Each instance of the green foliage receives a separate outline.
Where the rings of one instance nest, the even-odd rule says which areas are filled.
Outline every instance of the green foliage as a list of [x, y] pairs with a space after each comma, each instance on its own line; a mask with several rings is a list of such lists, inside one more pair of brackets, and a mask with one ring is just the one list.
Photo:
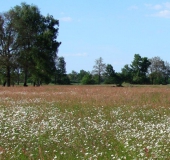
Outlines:
[[160, 57], [154, 57], [150, 59], [151, 63], [150, 68], [149, 66], [149, 71], [150, 75], [149, 73], [150, 80], [152, 84], [168, 84], [168, 79], [170, 76], [170, 64], [168, 62], [164, 62]]
[[149, 80], [147, 76], [148, 67], [152, 64], [151, 63], [148, 59], [147, 57], [142, 57], [138, 54], [135, 54], [134, 56], [134, 60], [133, 60], [131, 65], [129, 66], [130, 65], [125, 65], [123, 69], [122, 70], [122, 77], [126, 83], [127, 82], [137, 84], [145, 84], [149, 83]]
[[88, 74], [88, 72], [84, 70], [80, 70], [80, 71], [77, 76], [78, 76], [78, 81], [81, 81], [83, 77], [87, 74]]
[[124, 83], [123, 77], [121, 73], [116, 73], [115, 78], [115, 84], [118, 86], [122, 86], [123, 81]]
[[107, 84], [115, 84], [116, 80], [116, 75], [112, 65], [111, 64], [107, 64], [106, 67], [104, 75], [104, 83]]
[[64, 57], [58, 57], [56, 64], [55, 80], [55, 84], [70, 84], [70, 80], [67, 74], [66, 73], [66, 63], [64, 59]]
[[70, 80], [69, 77], [65, 74], [64, 74], [59, 78], [57, 79], [56, 84], [65, 85], [69, 85], [70, 84]]
[[86, 73], [88, 74], [84, 75], [81, 81], [81, 83], [85, 85], [90, 84], [95, 84], [95, 82], [91, 74], [90, 73]]
[[53, 18], [54, 17], [49, 15], [45, 16], [41, 15], [40, 11], [39, 11], [38, 7], [24, 3], [21, 3], [21, 6], [18, 5], [13, 8], [0, 16], [0, 39], [3, 39], [0, 43], [0, 64], [1, 68], [5, 68], [5, 80], [8, 86], [10, 86], [11, 77], [11, 73], [19, 69], [24, 75], [24, 86], [27, 86], [27, 81], [29, 74], [33, 82], [37, 84], [37, 81], [45, 82], [50, 81], [52, 76], [55, 71], [55, 63], [57, 56], [58, 49], [61, 43], [57, 41], [58, 29], [59, 21]]
[[68, 76], [69, 76], [71, 83], [81, 83], [81, 82], [83, 78], [86, 74], [90, 74], [88, 72], [84, 70], [80, 70], [80, 72], [79, 73], [73, 70]]
[[13, 20], [13, 14], [9, 13], [11, 12], [7, 12], [0, 15], [0, 72], [2, 80], [4, 85], [7, 84], [7, 86], [10, 86], [11, 84], [11, 72], [13, 72], [15, 70], [16, 66], [16, 62], [18, 58], [18, 47], [17, 40], [16, 40], [18, 36], [17, 31], [15, 27], [15, 23], [11, 20]]
[[76, 71], [72, 70], [72, 72], [68, 75], [71, 83], [78, 83], [78, 73]]
[[132, 78], [133, 83], [140, 84], [148, 83], [148, 80], [146, 75], [148, 68], [151, 64], [151, 63], [148, 59], [147, 57], [143, 57], [143, 59], [139, 54], [135, 54], [134, 56], [134, 60], [133, 60], [131, 65], [133, 80]]
[[122, 76], [125, 82], [132, 83], [132, 69], [128, 66], [130, 65], [125, 65], [123, 69], [122, 67]]
[[61, 75], [66, 74], [66, 63], [64, 57], [58, 57], [56, 64], [57, 72], [60, 76]]
[[115, 72], [112, 65], [111, 64], [107, 64], [106, 68], [105, 69], [105, 76], [106, 76], [110, 77], [115, 75]]

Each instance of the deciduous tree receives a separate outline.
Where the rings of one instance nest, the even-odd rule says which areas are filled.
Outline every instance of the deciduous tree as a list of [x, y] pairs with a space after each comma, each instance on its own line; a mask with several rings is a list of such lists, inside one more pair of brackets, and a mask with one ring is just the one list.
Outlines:
[[122, 69], [122, 74], [121, 72], [122, 76], [122, 77], [124, 81], [124, 82], [128, 83], [132, 83], [133, 78], [132, 75], [132, 70], [129, 65], [126, 64]]
[[116, 75], [112, 65], [111, 64], [107, 64], [105, 69], [104, 76], [105, 80], [104, 83], [107, 84], [113, 84], [117, 81], [115, 81]]
[[78, 73], [76, 71], [72, 70], [72, 72], [68, 75], [71, 82], [73, 83], [77, 83], [78, 81]]
[[17, 40], [18, 34], [14, 26], [14, 24], [12, 20], [13, 19], [13, 15], [9, 12], [7, 12], [0, 15], [0, 71], [4, 80], [3, 85], [7, 84], [8, 88], [11, 84], [11, 72], [14, 71], [16, 64], [16, 63], [18, 56], [18, 45]]
[[25, 76], [24, 81], [24, 86], [27, 86], [27, 82], [28, 74], [30, 74], [31, 75], [33, 80], [39, 79], [40, 81], [40, 77], [44, 77], [44, 79], [48, 79], [51, 74], [55, 69], [55, 60], [57, 56], [58, 47], [59, 47], [61, 43], [57, 41], [58, 29], [59, 21], [53, 18], [52, 16], [48, 15], [46, 17], [42, 15], [37, 7], [33, 5], [29, 5], [25, 3], [22, 3], [21, 6], [16, 6], [10, 10], [10, 13], [14, 16], [13, 21], [15, 25], [15, 29], [17, 30], [18, 34], [17, 42], [19, 46], [19, 54], [20, 52], [19, 58], [19, 62], [21, 69]]
[[164, 62], [160, 57], [154, 57], [150, 59], [151, 64], [149, 68], [149, 76], [152, 84], [166, 84], [168, 83], [168, 79], [170, 76], [170, 66], [168, 62]]
[[97, 75], [98, 77], [98, 84], [102, 83], [101, 82], [101, 79], [102, 75], [105, 71], [106, 66], [103, 62], [103, 60], [100, 56], [100, 58], [95, 60], [95, 66], [94, 64], [92, 73]]
[[88, 71], [88, 73], [86, 73], [83, 77], [81, 81], [82, 84], [86, 85], [91, 84], [95, 84], [95, 82], [93, 78], [92, 73], [91, 75]]
[[64, 59], [64, 57], [58, 57], [56, 64], [56, 82], [59, 84], [70, 84], [70, 82], [69, 78], [66, 73], [66, 63]]
[[134, 56], [134, 60], [133, 60], [131, 65], [129, 66], [131, 66], [133, 81], [133, 83], [137, 83], [140, 84], [144, 83], [148, 83], [147, 75], [148, 67], [149, 67], [151, 63], [147, 57], [142, 57], [138, 54], [135, 54]]

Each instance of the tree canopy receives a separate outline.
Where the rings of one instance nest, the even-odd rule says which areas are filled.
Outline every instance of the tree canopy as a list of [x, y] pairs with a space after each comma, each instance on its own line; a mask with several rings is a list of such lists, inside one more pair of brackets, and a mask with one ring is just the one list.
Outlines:
[[54, 72], [56, 67], [55, 62], [56, 62], [58, 49], [61, 43], [57, 41], [59, 21], [55, 19], [51, 15], [43, 16], [37, 7], [33, 5], [29, 5], [25, 3], [21, 3], [21, 5], [16, 6], [7, 12], [2, 14], [0, 17], [0, 53], [1, 77], [3, 77], [4, 83], [7, 83], [7, 86], [10, 86], [11, 80], [11, 74], [17, 70], [22, 74], [24, 75], [24, 86], [27, 86], [28, 75], [34, 83], [40, 83], [43, 81], [50, 81], [50, 78]]
[[142, 57], [138, 54], [135, 54], [134, 56], [134, 60], [133, 60], [131, 65], [125, 65], [123, 69], [122, 67], [122, 76], [125, 82], [127, 82], [137, 84], [144, 84], [148, 83], [148, 79], [147, 75], [148, 69], [151, 64], [151, 63], [147, 57]]

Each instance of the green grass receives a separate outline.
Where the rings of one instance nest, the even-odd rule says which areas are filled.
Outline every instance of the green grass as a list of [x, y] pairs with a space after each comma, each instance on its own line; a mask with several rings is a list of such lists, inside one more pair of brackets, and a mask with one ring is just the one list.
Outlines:
[[[148, 91], [148, 96], [143, 96], [143, 91], [126, 88], [113, 90], [107, 87], [87, 87], [81, 86], [78, 90], [73, 87], [69, 88], [63, 86], [58, 88], [41, 88], [33, 92], [26, 90], [22, 91], [9, 89], [5, 96], [7, 98], [0, 102], [0, 160], [6, 160], [10, 159], [17, 160], [35, 160], [39, 159], [43, 160], [64, 159], [72, 160], [79, 159], [95, 159], [99, 160], [108, 159], [164, 159], [170, 159], [170, 108], [165, 104], [169, 99], [170, 92], [163, 89], [152, 92]], [[129, 93], [126, 98], [129, 100], [125, 102], [124, 91]], [[109, 98], [103, 102], [102, 97]], [[134, 91], [141, 91], [133, 95]], [[99, 91], [104, 94], [99, 96]], [[122, 99], [122, 104], [117, 102]], [[1, 94], [1, 101], [2, 99], [4, 94]], [[135, 96], [139, 99], [134, 100]], [[19, 96], [15, 96], [16, 92]], [[113, 97], [114, 101], [110, 101]], [[108, 105], [102, 105], [106, 103]], [[123, 97], [118, 97], [118, 95]]]

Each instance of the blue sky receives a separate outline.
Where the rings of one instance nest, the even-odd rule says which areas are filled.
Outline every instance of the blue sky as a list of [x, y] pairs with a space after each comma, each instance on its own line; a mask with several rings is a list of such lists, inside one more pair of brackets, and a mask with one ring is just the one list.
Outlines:
[[[72, 70], [79, 72], [82, 68], [87, 71], [92, 71], [96, 59], [102, 57], [104, 63], [112, 65], [116, 72], [120, 72], [125, 64], [131, 64], [136, 53], [144, 57], [152, 58], [153, 57], [158, 56], [165, 61], [170, 62], [170, 55], [169, 57], [170, 49], [170, 1], [158, 0], [109, 0], [42, 0], [24, 0], [28, 4], [33, 4], [38, 7], [43, 15], [49, 14], [54, 16], [54, 18], [58, 19], [60, 23], [59, 30], [59, 34], [57, 40], [62, 42], [57, 55], [65, 57], [67, 73], [71, 73]], [[8, 10], [16, 5], [20, 5], [23, 1], [17, 0], [6, 0], [1, 2], [0, 8], [0, 12], [8, 11]]]

